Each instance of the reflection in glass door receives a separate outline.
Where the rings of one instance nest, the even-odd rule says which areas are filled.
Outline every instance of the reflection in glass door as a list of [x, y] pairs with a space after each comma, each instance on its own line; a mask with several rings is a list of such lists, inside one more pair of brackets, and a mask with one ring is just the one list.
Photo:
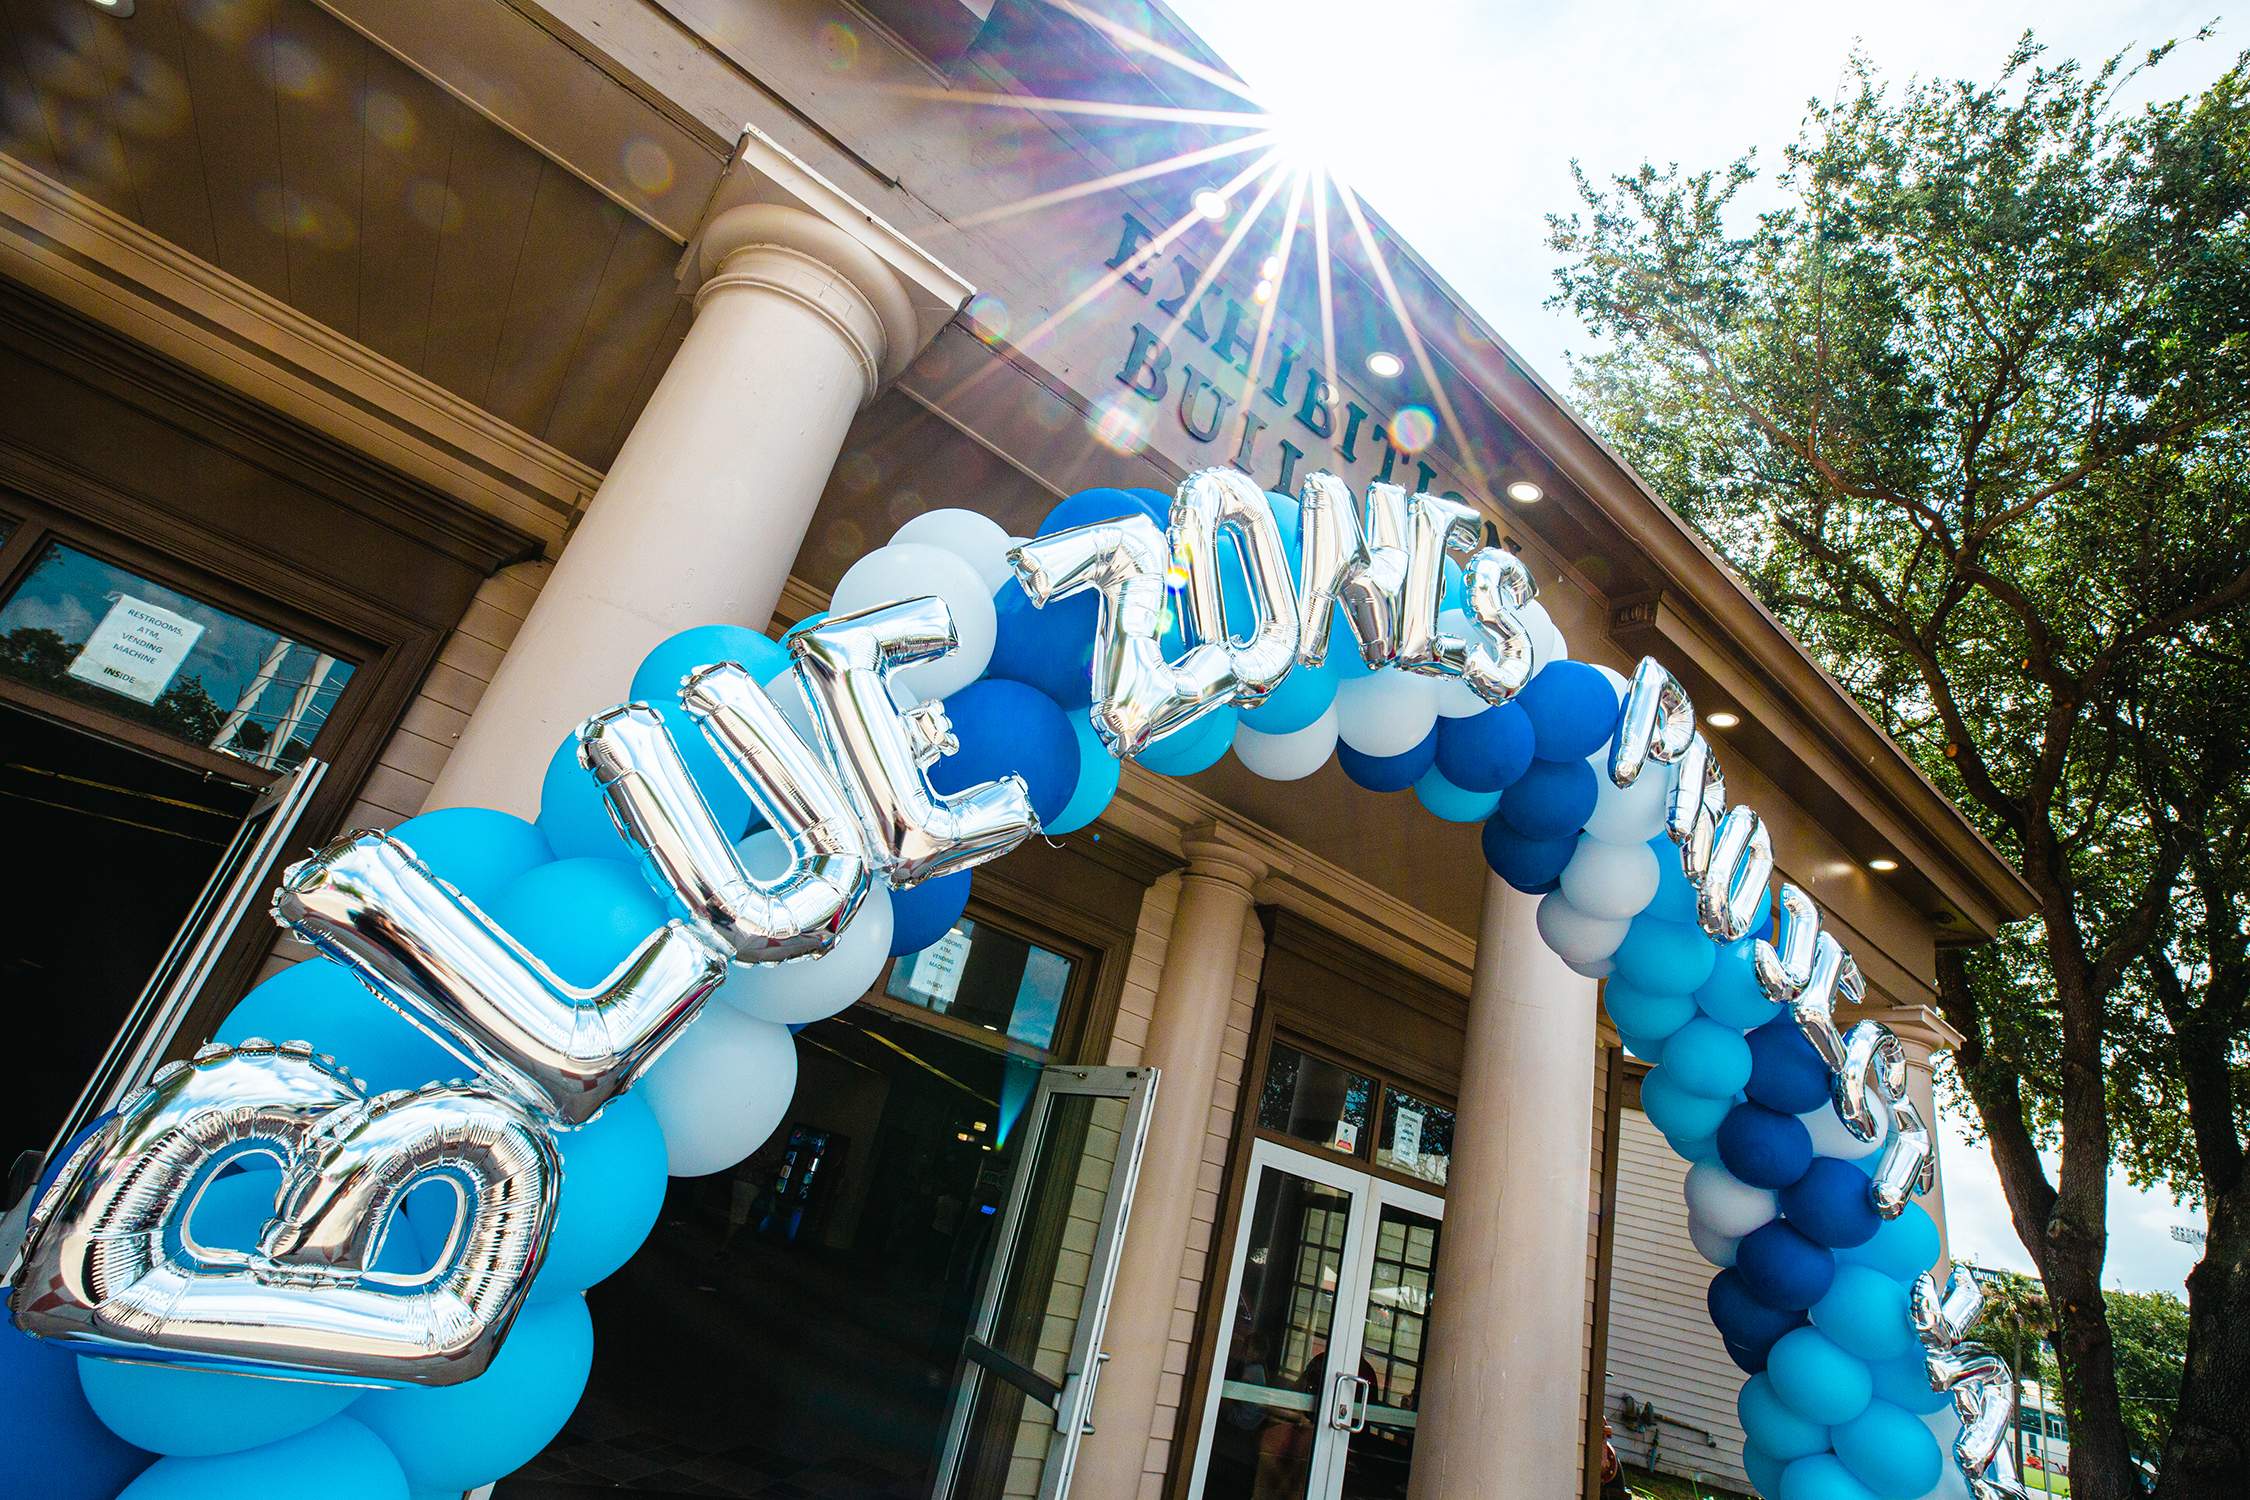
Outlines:
[[1263, 1140], [1256, 1142], [1227, 1283], [1228, 1325], [1206, 1403], [1190, 1495], [1201, 1500], [1362, 1500], [1405, 1496], [1415, 1439], [1442, 1199], [1371, 1176], [1333, 1159]]

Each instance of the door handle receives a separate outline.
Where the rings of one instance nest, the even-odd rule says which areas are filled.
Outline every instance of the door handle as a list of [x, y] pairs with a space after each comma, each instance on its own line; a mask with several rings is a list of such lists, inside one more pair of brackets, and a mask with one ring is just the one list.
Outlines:
[[1086, 1376], [1081, 1406], [1083, 1414], [1080, 1430], [1082, 1435], [1092, 1435], [1095, 1431], [1092, 1415], [1102, 1369], [1112, 1356], [1106, 1351], [1097, 1351], [1092, 1367]]
[[1367, 1380], [1347, 1372], [1341, 1372], [1334, 1377], [1329, 1423], [1335, 1429], [1351, 1433], [1363, 1431], [1366, 1425], [1365, 1405], [1372, 1388]]

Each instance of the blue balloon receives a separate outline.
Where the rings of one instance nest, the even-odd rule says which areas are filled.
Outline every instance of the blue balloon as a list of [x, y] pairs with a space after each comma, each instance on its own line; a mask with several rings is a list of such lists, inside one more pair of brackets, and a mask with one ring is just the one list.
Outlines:
[[612, 1098], [597, 1118], [580, 1128], [553, 1133], [564, 1167], [554, 1226], [532, 1293], [536, 1301], [574, 1295], [615, 1273], [633, 1255], [656, 1222], [668, 1183], [666, 1145], [655, 1114], [639, 1092]]
[[119, 1500], [294, 1500], [315, 1495], [324, 1500], [408, 1500], [407, 1482], [399, 1462], [384, 1442], [353, 1416], [336, 1416], [307, 1431], [246, 1451], [206, 1457], [168, 1457], [157, 1462], [121, 1492]]
[[1870, 1492], [1856, 1480], [1834, 1455], [1823, 1453], [1797, 1460], [1788, 1465], [1782, 1476], [1777, 1500], [1875, 1500]]
[[1853, 1161], [1818, 1156], [1799, 1179], [1781, 1191], [1780, 1201], [1785, 1217], [1813, 1241], [1837, 1250], [1865, 1245], [1875, 1236], [1882, 1222], [1873, 1205], [1870, 1180]]
[[986, 679], [1014, 680], [1036, 688], [1067, 710], [1087, 708], [1092, 696], [1092, 658], [1098, 625], [1099, 600], [1091, 591], [1052, 601], [1045, 608], [1036, 608], [1013, 580], [995, 592], [996, 635], [994, 649], [985, 671]]
[[1884, 1221], [1873, 1237], [1861, 1245], [1838, 1250], [1839, 1259], [1849, 1263], [1867, 1265], [1898, 1281], [1908, 1282], [1933, 1267], [1939, 1255], [1939, 1236], [1933, 1220], [1919, 1204], [1908, 1202], [1897, 1217]]
[[679, 684], [691, 671], [720, 662], [735, 661], [761, 686], [789, 668], [792, 656], [784, 646], [744, 626], [713, 624], [683, 630], [656, 646], [635, 671], [631, 685], [631, 697], [655, 707], [691, 776], [721, 826], [738, 839], [754, 824], [764, 822], [748, 793], [679, 702]]
[[582, 1393], [593, 1354], [593, 1325], [582, 1297], [526, 1304], [489, 1367], [478, 1377], [452, 1386], [414, 1386], [368, 1392], [351, 1412], [395, 1452], [406, 1478], [418, 1486], [463, 1491], [481, 1486], [529, 1461], [560, 1431]]
[[663, 927], [668, 913], [634, 865], [609, 860], [577, 858], [559, 860], [532, 870], [500, 891], [489, 910], [501, 927], [569, 983], [589, 986], [607, 978], [641, 942]]
[[81, 1357], [77, 1373], [88, 1405], [113, 1432], [138, 1448], [165, 1455], [205, 1456], [254, 1448], [310, 1429], [338, 1415], [364, 1393], [364, 1386], [331, 1384], [309, 1378], [276, 1379], [197, 1368], [159, 1361]]
[[1466, 790], [1502, 792], [1526, 772], [1532, 762], [1534, 738], [1530, 721], [1520, 706], [1511, 701], [1463, 718], [1440, 718], [1436, 727], [1436, 765], [1449, 782]]
[[1751, 1075], [1751, 1056], [1741, 1034], [1699, 1015], [1683, 1024], [1665, 1044], [1665, 1066], [1680, 1089], [1709, 1098], [1732, 1100]]
[[1719, 1152], [1730, 1173], [1749, 1185], [1776, 1189], [1786, 1187], [1802, 1177], [1813, 1159], [1809, 1132], [1795, 1116], [1776, 1112], [1752, 1101], [1734, 1107], [1719, 1131]]
[[1872, 1378], [1867, 1364], [1840, 1347], [1819, 1330], [1808, 1326], [1784, 1335], [1770, 1350], [1767, 1367], [1775, 1392], [1794, 1410], [1811, 1422], [1832, 1426], [1852, 1419], [1865, 1409], [1872, 1396]]
[[1756, 1295], [1747, 1277], [1737, 1268], [1728, 1268], [1715, 1275], [1707, 1291], [1707, 1310], [1714, 1326], [1725, 1340], [1759, 1351], [1767, 1350], [1783, 1336], [1807, 1325], [1804, 1313], [1768, 1303]]
[[487, 905], [499, 889], [530, 869], [556, 858], [536, 826], [507, 813], [486, 808], [454, 807], [419, 814], [394, 827], [391, 835], [404, 843], [441, 878], [479, 906]]
[[1434, 766], [1437, 734], [1434, 730], [1410, 750], [1394, 756], [1368, 756], [1339, 741], [1336, 750], [1337, 761], [1348, 777], [1364, 789], [1381, 793], [1401, 791], [1410, 787]]
[[1610, 740], [1617, 725], [1619, 702], [1610, 682], [1592, 665], [1563, 658], [1546, 664], [1514, 698], [1532, 723], [1536, 756], [1558, 762], [1582, 761]]
[[1504, 789], [1498, 815], [1522, 837], [1545, 840], [1574, 836], [1580, 831], [1596, 805], [1598, 783], [1592, 766], [1582, 759], [1565, 762], [1536, 758], [1524, 773]]
[[1340, 681], [1351, 681], [1371, 675], [1375, 668], [1368, 665], [1346, 611], [1340, 603], [1335, 606], [1327, 651], [1324, 662], [1337, 670]]
[[1745, 1092], [1754, 1100], [1770, 1108], [1791, 1115], [1803, 1114], [1830, 1102], [1831, 1074], [1791, 1016], [1778, 1016], [1750, 1034], [1748, 1042], [1754, 1066]]
[[962, 918], [971, 890], [971, 872], [965, 871], [929, 880], [908, 889], [894, 889], [891, 894], [893, 930], [892, 949], [893, 956], [916, 953], [938, 942]]
[[37, 1473], [37, 1494], [48, 1500], [107, 1500], [150, 1463], [151, 1455], [131, 1446], [103, 1424], [87, 1401], [78, 1377], [79, 1358], [66, 1346], [43, 1341], [21, 1332], [9, 1318], [0, 1315], [0, 1451], [11, 1470], [27, 1477]]
[[[1912, 1346], [1908, 1352], [1869, 1362], [1875, 1397], [1919, 1415], [1932, 1414], [1952, 1405], [1951, 1392], [1932, 1390], [1928, 1379], [1926, 1357], [1916, 1341], [1908, 1339]], [[1839, 1271], [1847, 1271], [1855, 1268], [1844, 1266]]]
[[1782, 1401], [1773, 1389], [1770, 1375], [1755, 1375], [1743, 1385], [1737, 1399], [1738, 1420], [1749, 1442], [1783, 1463], [1830, 1450], [1830, 1428], [1808, 1421]]
[[578, 763], [575, 731], [560, 743], [543, 775], [537, 827], [557, 859], [596, 858], [623, 861], [632, 859], [632, 851], [612, 825], [603, 796], [590, 773]]
[[945, 699], [945, 710], [959, 742], [959, 750], [936, 761], [926, 773], [934, 791], [954, 794], [1012, 773], [1022, 777], [1030, 791], [1032, 805], [1042, 822], [1061, 813], [1070, 800], [1079, 776], [1079, 744], [1063, 711], [1036, 689], [1014, 681], [990, 678], [976, 681]]
[[[1697, 1015], [1693, 1000], [1688, 995], [1646, 990], [1614, 978], [1602, 988], [1604, 1004], [1613, 1022], [1621, 1032], [1629, 1033], [1662, 1043]], [[1671, 1080], [1676, 1088], [1678, 1079]]]
[[1786, 1462], [1767, 1452], [1753, 1442], [1746, 1442], [1742, 1453], [1742, 1466], [1757, 1494], [1768, 1497], [1778, 1497]]
[[1717, 1161], [1716, 1131], [1698, 1136], [1668, 1134], [1664, 1137], [1676, 1156], [1691, 1164], [1706, 1161]]
[[1613, 956], [1612, 976], [1640, 988], [1671, 993], [1691, 994], [1710, 978], [1717, 949], [1697, 926], [1659, 919], [1645, 911], [1631, 922], [1626, 938]]
[[1743, 1237], [1738, 1245], [1736, 1267], [1753, 1296], [1770, 1306], [1796, 1311], [1809, 1310], [1831, 1287], [1837, 1267], [1833, 1253], [1809, 1240], [1785, 1221], [1772, 1221]]
[[1839, 1263], [1830, 1289], [1810, 1307], [1811, 1322], [1847, 1351], [1870, 1362], [1875, 1374], [1877, 1395], [1884, 1395], [1886, 1362], [1912, 1355], [1920, 1369], [1919, 1346], [1912, 1327], [1907, 1286], [1866, 1266]]
[[1153, 503], [1146, 497], [1154, 491], [1138, 493], [1112, 488], [1095, 488], [1075, 493], [1056, 504], [1037, 525], [1033, 535], [1045, 536], [1082, 526], [1140, 515], [1149, 516], [1161, 530], [1168, 525], [1170, 502]]
[[327, 1053], [376, 1092], [467, 1076], [475, 1071], [383, 1002], [341, 966], [321, 957], [298, 962], [256, 986], [239, 1001], [214, 1031], [214, 1040], [236, 1045], [256, 1036], [272, 1041], [304, 1040]]
[[1533, 839], [1522, 836], [1497, 813], [1485, 822], [1480, 841], [1487, 865], [1514, 889], [1530, 894], [1542, 894], [1557, 887], [1561, 872], [1577, 849], [1576, 833], [1552, 839]]
[[1217, 764], [1227, 753], [1239, 721], [1239, 711], [1229, 706], [1223, 706], [1207, 712], [1200, 718], [1143, 749], [1135, 758], [1137, 764], [1148, 770], [1171, 776], [1187, 776], [1207, 769]]
[[1641, 1105], [1648, 1119], [1669, 1138], [1696, 1140], [1714, 1135], [1732, 1106], [1732, 1099], [1708, 1097], [1682, 1088], [1667, 1067], [1660, 1066], [1643, 1077], [1641, 1087]]
[[1698, 919], [1698, 898], [1695, 888], [1685, 875], [1678, 847], [1665, 835], [1660, 834], [1648, 842], [1657, 858], [1659, 877], [1657, 890], [1642, 915], [1651, 919], [1692, 926]]
[[1500, 793], [1496, 792], [1470, 792], [1454, 785], [1434, 766], [1414, 783], [1415, 796], [1425, 809], [1444, 821], [1467, 824], [1484, 822], [1496, 811]]
[[1121, 764], [1100, 738], [1087, 714], [1070, 714], [1069, 721], [1078, 752], [1078, 777], [1065, 807], [1052, 820], [1043, 820], [1045, 831], [1051, 834], [1069, 833], [1094, 822], [1114, 798], [1119, 785]]
[[1733, 1362], [1747, 1375], [1755, 1375], [1766, 1370], [1770, 1350], [1753, 1345], [1745, 1345], [1736, 1341], [1722, 1339], [1723, 1348]]
[[1835, 1453], [1846, 1469], [1880, 1500], [1918, 1500], [1938, 1482], [1944, 1461], [1936, 1436], [1913, 1413], [1878, 1399], [1853, 1419], [1831, 1430]]
[[[1753, 954], [1754, 940], [1748, 937], [1718, 946], [1712, 976], [1696, 992], [1696, 1002], [1711, 1019], [1740, 1031], [1750, 1031], [1777, 1018], [1782, 1007], [1766, 996], [1755, 974]], [[1678, 862], [1675, 851], [1668, 862], [1676, 866]]]
[[1316, 723], [1335, 701], [1342, 675], [1331, 659], [1316, 666], [1296, 664], [1273, 692], [1259, 705], [1242, 713], [1242, 724], [1256, 732], [1277, 735], [1295, 732]]

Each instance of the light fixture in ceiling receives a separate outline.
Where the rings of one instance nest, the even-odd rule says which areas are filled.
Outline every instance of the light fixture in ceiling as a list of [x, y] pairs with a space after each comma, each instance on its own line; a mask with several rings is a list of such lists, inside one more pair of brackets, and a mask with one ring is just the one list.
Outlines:
[[1543, 487], [1532, 481], [1519, 479], [1508, 484], [1505, 489], [1507, 497], [1520, 503], [1534, 503], [1543, 499], [1545, 494]]
[[1368, 371], [1379, 378], [1392, 379], [1403, 373], [1404, 364], [1400, 357], [1391, 352], [1378, 350], [1368, 355], [1365, 362]]
[[1705, 715], [1704, 722], [1711, 727], [1719, 729], [1732, 729], [1741, 723], [1739, 715], [1725, 710], [1718, 710]]
[[1887, 857], [1874, 857], [1867, 862], [1869, 869], [1879, 873], [1889, 873], [1897, 871], [1900, 866], [1897, 860]]

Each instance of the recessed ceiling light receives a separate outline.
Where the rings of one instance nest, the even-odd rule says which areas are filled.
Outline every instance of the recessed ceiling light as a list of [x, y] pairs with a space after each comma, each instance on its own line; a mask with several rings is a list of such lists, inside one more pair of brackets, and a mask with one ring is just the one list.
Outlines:
[[1711, 727], [1721, 729], [1730, 729], [1739, 725], [1740, 721], [1739, 715], [1729, 711], [1722, 710], [1709, 713], [1703, 721]]
[[1879, 873], [1890, 873], [1899, 869], [1899, 863], [1894, 859], [1886, 857], [1878, 857], [1868, 860], [1868, 868]]
[[1542, 500], [1545, 492], [1541, 486], [1528, 480], [1516, 480], [1506, 486], [1505, 492], [1508, 498], [1523, 503], [1533, 503]]
[[1365, 363], [1369, 372], [1380, 378], [1388, 379], [1395, 378], [1403, 373], [1404, 365], [1402, 360], [1395, 354], [1385, 351], [1377, 351], [1368, 355]]
[[1192, 201], [1195, 211], [1203, 217], [1214, 221], [1224, 219], [1229, 211], [1229, 201], [1225, 195], [1212, 188], [1203, 188], [1195, 194]]
[[94, 7], [110, 15], [121, 19], [131, 17], [135, 9], [135, 0], [88, 0]]

